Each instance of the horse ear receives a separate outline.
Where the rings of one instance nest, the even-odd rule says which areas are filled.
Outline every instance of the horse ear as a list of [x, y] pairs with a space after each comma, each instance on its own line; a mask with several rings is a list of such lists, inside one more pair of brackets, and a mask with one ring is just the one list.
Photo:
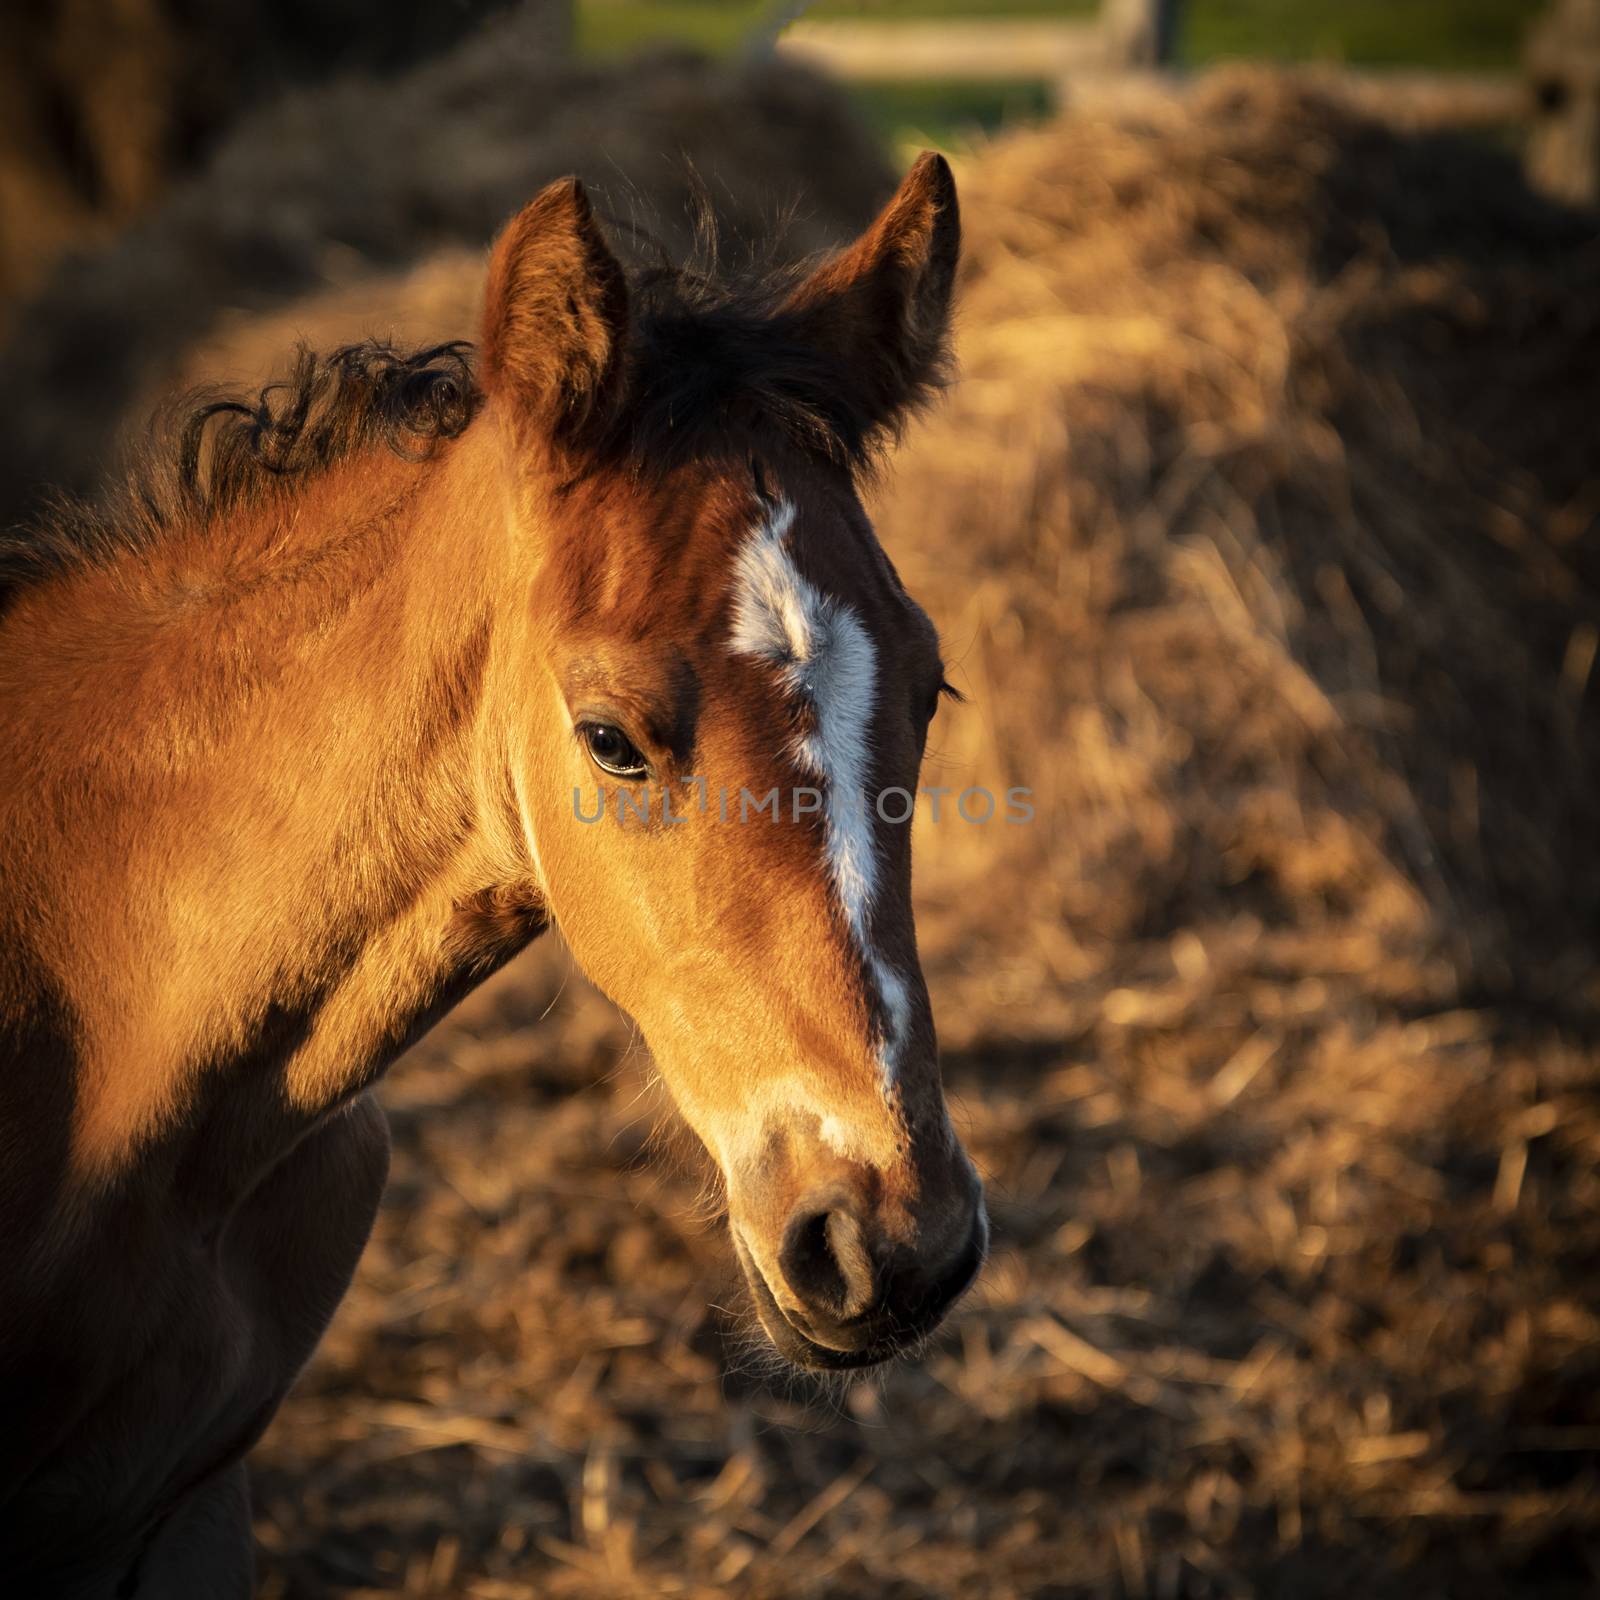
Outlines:
[[504, 229], [493, 250], [488, 273], [481, 343], [481, 382], [488, 393], [508, 395], [555, 430], [575, 428], [614, 397], [623, 369], [628, 333], [628, 294], [624, 272], [604, 239], [581, 182], [572, 177], [546, 186]]
[[856, 243], [818, 267], [787, 300], [781, 312], [792, 317], [795, 336], [829, 360], [848, 368], [853, 382], [864, 386], [869, 427], [892, 428], [944, 380], [948, 363], [951, 300], [960, 246], [960, 219], [955, 182], [947, 161], [935, 152], [924, 151], [876, 221]]

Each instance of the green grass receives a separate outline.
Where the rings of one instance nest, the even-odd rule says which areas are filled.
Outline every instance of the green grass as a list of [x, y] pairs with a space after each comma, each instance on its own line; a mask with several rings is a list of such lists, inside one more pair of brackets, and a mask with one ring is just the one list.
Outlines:
[[[1197, 64], [1225, 57], [1259, 57], [1278, 60], [1330, 59], [1365, 65], [1414, 65], [1444, 68], [1507, 69], [1517, 62], [1523, 30], [1537, 9], [1534, 0], [1192, 0], [1184, 6], [1183, 58]], [[717, 52], [733, 50], [766, 9], [758, 0], [579, 0], [578, 42], [585, 53], [610, 54], [665, 39]], [[1097, 9], [1094, 0], [818, 0], [807, 17], [924, 18], [967, 16], [1088, 16]]]
[[924, 80], [915, 82], [867, 83], [856, 85], [856, 99], [867, 122], [891, 145], [918, 144], [952, 150], [970, 142], [974, 135], [1021, 122], [1042, 120], [1049, 115], [1052, 101], [1049, 86], [1043, 82], [987, 82]]
[[651, 44], [674, 42], [719, 55], [734, 50], [753, 24], [761, 8], [744, 0], [599, 0], [580, 0], [576, 17], [576, 35], [579, 54], [594, 56], [618, 55]]
[[1097, 0], [819, 0], [806, 13], [807, 17], [869, 19], [987, 17], [1003, 16], [1024, 17], [1091, 17], [1098, 9]]
[[[720, 53], [734, 48], [767, 10], [760, 0], [579, 0], [577, 18], [579, 51], [599, 55], [618, 53], [647, 43], [678, 42]], [[808, 9], [806, 18], [861, 18], [880, 19], [991, 16], [1090, 16], [1096, 8], [1096, 0], [819, 0]]]
[[[991, 131], [1013, 122], [1037, 120], [1050, 112], [1050, 94], [1044, 81], [1019, 83], [930, 80], [857, 85], [856, 96], [866, 119], [888, 143], [925, 142], [948, 148], [967, 142], [975, 132]], [[585, 55], [604, 57], [654, 44], [677, 43], [721, 55], [735, 50], [766, 10], [759, 0], [580, 0], [577, 16], [578, 48]], [[824, 0], [812, 7], [807, 16], [918, 17], [1016, 15], [1054, 16], [1091, 15], [1096, 0], [919, 0], [873, 0], [867, 5], [848, 0]]]
[[[1325, 60], [1356, 66], [1408, 66], [1470, 70], [1506, 70], [1516, 67], [1527, 22], [1538, 9], [1533, 0], [1187, 0], [1178, 47], [1183, 64], [1198, 66], [1224, 59]], [[973, 132], [1046, 115], [1050, 104], [1047, 85], [933, 81], [860, 86], [858, 94], [864, 113], [888, 140], [919, 138], [942, 144], [960, 143]], [[672, 42], [719, 54], [734, 51], [767, 9], [759, 0], [578, 0], [577, 31], [580, 52], [594, 57], [619, 54], [645, 45]], [[924, 18], [967, 16], [1089, 16], [1098, 8], [1094, 0], [818, 0], [807, 17]]]
[[[679, 43], [717, 53], [731, 52], [760, 20], [766, 8], [757, 0], [578, 0], [577, 36], [580, 53], [601, 56], [620, 53], [648, 44]], [[807, 11], [807, 18], [864, 18], [883, 19], [1010, 15], [1058, 17], [1092, 15], [1095, 0], [999, 0], [998, 5], [986, 5], [983, 0], [874, 0], [871, 5], [853, 4], [848, 0], [822, 0]]]
[[1223, 58], [1264, 58], [1274, 60], [1331, 60], [1362, 66], [1415, 66], [1442, 69], [1506, 70], [1518, 64], [1524, 29], [1540, 7], [1531, 0], [1201, 0], [1187, 7], [1181, 45], [1185, 61], [1198, 65]]

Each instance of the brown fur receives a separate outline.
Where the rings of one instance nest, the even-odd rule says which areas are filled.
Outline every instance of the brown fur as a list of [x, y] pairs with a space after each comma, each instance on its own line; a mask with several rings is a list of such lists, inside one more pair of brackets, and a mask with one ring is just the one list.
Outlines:
[[[824, 869], [819, 823], [578, 822], [568, 797], [598, 776], [574, 725], [599, 716], [623, 726], [648, 758], [657, 791], [694, 772], [758, 792], [805, 782], [786, 749], [799, 708], [772, 669], [728, 649], [735, 554], [778, 493], [796, 507], [791, 554], [810, 584], [849, 603], [877, 644], [873, 782], [913, 787], [940, 667], [932, 626], [899, 586], [857, 501], [850, 469], [936, 377], [956, 241], [948, 173], [925, 160], [864, 244], [759, 318], [725, 300], [705, 314], [702, 354], [679, 341], [692, 307], [628, 289], [576, 184], [548, 189], [510, 225], [490, 263], [481, 396], [452, 349], [407, 359], [365, 350], [305, 364], [285, 400], [203, 415], [163, 492], [135, 492], [137, 525], [60, 524], [45, 558], [17, 571], [0, 654], [0, 1043], [0, 1410], [10, 1419], [0, 1462], [0, 1551], [10, 1570], [59, 1594], [193, 1593], [194, 1550], [214, 1552], [216, 1584], [235, 1583], [249, 1538], [225, 1478], [272, 1414], [343, 1293], [378, 1202], [388, 1146], [369, 1088], [408, 1041], [554, 919], [594, 979], [640, 1022], [678, 1104], [723, 1171], [736, 1243], [768, 1330], [787, 1354], [824, 1366], [879, 1359], [933, 1322], [982, 1249], [975, 1178], [948, 1125], [911, 923], [907, 830], [877, 828], [881, 881], [869, 942], [905, 979], [912, 1010], [898, 1079], [887, 1093], [873, 1054], [883, 1008]], [[721, 399], [673, 419], [665, 395]], [[865, 394], [843, 391], [847, 348]]]

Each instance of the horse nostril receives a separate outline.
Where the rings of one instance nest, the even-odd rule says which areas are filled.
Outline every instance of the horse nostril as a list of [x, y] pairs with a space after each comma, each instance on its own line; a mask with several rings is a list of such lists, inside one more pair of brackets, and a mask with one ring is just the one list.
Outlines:
[[833, 1319], [844, 1320], [860, 1316], [872, 1305], [874, 1297], [873, 1268], [858, 1221], [846, 1210], [798, 1212], [787, 1225], [778, 1263], [789, 1286], [808, 1310], [816, 1310]]

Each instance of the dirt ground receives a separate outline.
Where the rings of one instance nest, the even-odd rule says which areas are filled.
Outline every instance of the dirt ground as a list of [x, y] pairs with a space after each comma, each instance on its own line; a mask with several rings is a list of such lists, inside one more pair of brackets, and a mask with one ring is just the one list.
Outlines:
[[1492, 145], [1400, 139], [1325, 106], [1311, 82], [1235, 74], [1136, 124], [1080, 118], [976, 152], [959, 169], [971, 243], [962, 294], [962, 383], [914, 435], [876, 501], [889, 550], [940, 626], [969, 704], [942, 712], [927, 782], [1033, 788], [1033, 824], [917, 823], [919, 929], [959, 1125], [989, 1181], [996, 1247], [980, 1283], [921, 1361], [830, 1390], [782, 1373], [759, 1351], [700, 1166], [665, 1136], [643, 1046], [548, 940], [484, 991], [390, 1074], [395, 1176], [353, 1294], [253, 1461], [265, 1595], [907, 1597], [1581, 1595], [1600, 1587], [1600, 990], [1593, 973], [1600, 890], [1594, 667], [1600, 542], [1600, 247], [1595, 220], [1539, 205]]

